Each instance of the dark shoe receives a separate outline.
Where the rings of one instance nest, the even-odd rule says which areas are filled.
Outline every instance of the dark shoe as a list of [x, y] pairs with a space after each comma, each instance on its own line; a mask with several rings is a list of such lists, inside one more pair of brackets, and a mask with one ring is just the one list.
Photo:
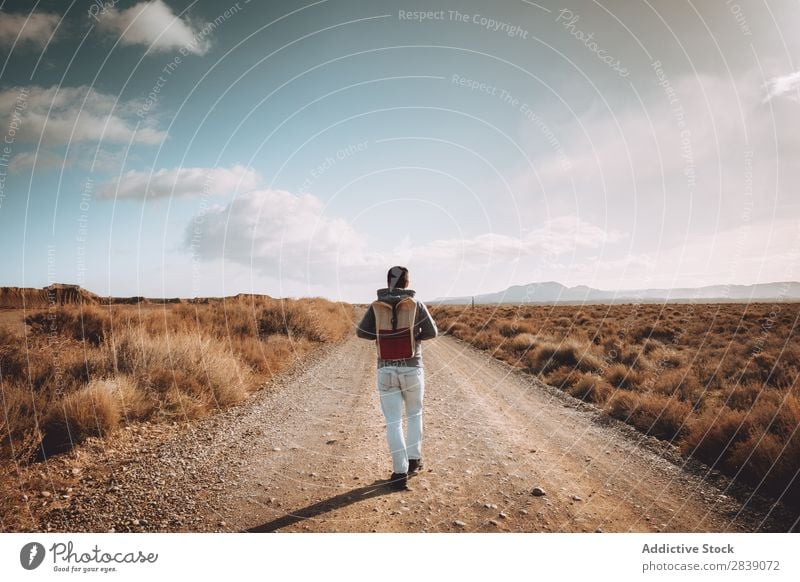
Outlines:
[[423, 468], [423, 464], [422, 459], [409, 459], [408, 464], [409, 462], [408, 474], [411, 475], [421, 472]]
[[388, 483], [388, 485], [394, 489], [401, 490], [407, 490], [407, 473], [392, 473]]

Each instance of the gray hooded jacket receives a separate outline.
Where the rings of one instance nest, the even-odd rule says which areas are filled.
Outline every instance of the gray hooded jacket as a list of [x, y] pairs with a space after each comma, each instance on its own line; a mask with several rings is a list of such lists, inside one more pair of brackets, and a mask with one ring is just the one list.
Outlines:
[[[438, 329], [426, 306], [420, 301], [415, 299], [417, 307], [414, 330], [415, 338], [415, 352], [413, 356], [405, 360], [400, 360], [401, 364], [396, 361], [389, 361], [378, 358], [377, 364], [378, 368], [390, 365], [401, 365], [413, 367], [423, 367], [421, 341], [435, 338], [438, 334]], [[375, 325], [375, 313], [370, 305], [356, 329], [356, 333], [359, 338], [377, 340]], [[410, 289], [388, 288], [382, 288], [377, 291], [378, 300], [391, 304], [396, 303], [408, 297], [414, 297], [415, 291]]]

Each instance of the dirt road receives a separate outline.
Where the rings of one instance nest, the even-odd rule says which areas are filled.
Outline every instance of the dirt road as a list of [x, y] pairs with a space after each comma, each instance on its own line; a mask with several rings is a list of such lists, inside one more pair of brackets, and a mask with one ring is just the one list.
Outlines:
[[[761, 509], [741, 509], [746, 497], [725, 488], [725, 480], [700, 466], [687, 467], [668, 447], [615, 421], [604, 420], [595, 410], [451, 337], [440, 337], [424, 345], [426, 372], [425, 405], [424, 472], [410, 481], [411, 491], [396, 492], [382, 485], [391, 468], [375, 383], [374, 349], [371, 343], [353, 338], [319, 353], [309, 364], [286, 376], [242, 406], [225, 411], [211, 419], [155, 434], [156, 429], [123, 432], [117, 439], [60, 461], [60, 473], [69, 475], [71, 465], [84, 463], [68, 501], [51, 509], [47, 520], [53, 530], [136, 531], [389, 531], [393, 532], [458, 531], [574, 532], [651, 531], [786, 531]], [[94, 477], [89, 465], [111, 467]], [[533, 496], [533, 487], [543, 488], [545, 496]]]

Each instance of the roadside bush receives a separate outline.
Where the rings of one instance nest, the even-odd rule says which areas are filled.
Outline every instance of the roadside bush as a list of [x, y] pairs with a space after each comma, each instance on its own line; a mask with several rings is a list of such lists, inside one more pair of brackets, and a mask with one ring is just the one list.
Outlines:
[[492, 350], [497, 348], [502, 343], [503, 339], [500, 335], [494, 332], [486, 331], [480, 331], [470, 341], [471, 344], [480, 349], [487, 350]]
[[249, 379], [249, 372], [241, 363], [221, 342], [209, 338], [182, 334], [155, 337], [126, 330], [115, 336], [112, 357], [117, 372], [130, 375], [141, 386], [147, 386], [151, 381], [160, 393], [173, 384], [164, 381], [170, 377], [181, 382], [175, 386], [181, 391], [185, 387], [196, 393], [193, 395], [209, 409], [235, 404], [245, 399], [247, 391], [246, 384]]
[[640, 373], [633, 369], [629, 368], [623, 364], [619, 363], [609, 366], [605, 371], [604, 377], [612, 386], [629, 390], [634, 390], [643, 383], [643, 377]]
[[450, 334], [456, 337], [461, 337], [461, 333], [463, 333], [467, 327], [464, 323], [459, 322], [455, 322], [442, 329], [443, 332]]
[[54, 403], [46, 413], [42, 423], [43, 436], [42, 445], [43, 454], [50, 455], [67, 450], [89, 437], [102, 437], [116, 429], [120, 419], [120, 409], [118, 401], [114, 396], [109, 385], [104, 382], [94, 382], [66, 396]]
[[658, 340], [665, 343], [672, 343], [676, 335], [676, 330], [662, 323], [657, 323], [655, 324], [647, 324], [635, 329], [632, 334], [632, 339], [636, 342], [641, 342], [644, 340]]
[[760, 485], [762, 490], [775, 497], [779, 497], [790, 503], [800, 495], [800, 481], [798, 480], [796, 462], [800, 455], [800, 430], [790, 433], [786, 438], [770, 432], [754, 430], [749, 433], [746, 439], [741, 440], [731, 447], [729, 454], [730, 459], [729, 464], [733, 467], [738, 467], [743, 480], [755, 485]]
[[498, 331], [504, 338], [511, 338], [520, 334], [529, 334], [533, 331], [531, 326], [528, 323], [515, 320], [513, 321], [503, 321], [498, 327]]
[[92, 381], [96, 384], [105, 385], [105, 389], [109, 391], [117, 402], [120, 412], [121, 418], [127, 423], [146, 420], [151, 416], [157, 404], [153, 396], [136, 384], [130, 376], [120, 375], [113, 378]]
[[787, 375], [783, 364], [771, 353], [760, 352], [753, 356], [749, 361], [745, 361], [745, 365], [735, 377], [735, 381], [739, 383], [758, 383], [778, 388], [784, 388], [788, 386], [792, 383], [792, 379]]
[[528, 333], [521, 333], [514, 336], [509, 343], [509, 348], [513, 351], [518, 353], [521, 352], [526, 352], [535, 346], [537, 340], [535, 335]]
[[589, 372], [603, 368], [600, 359], [589, 352], [589, 344], [580, 342], [572, 339], [568, 339], [559, 343], [551, 342], [546, 342], [539, 344], [529, 358], [529, 362], [533, 371], [537, 373], [546, 373], [560, 366], [568, 366], [580, 371]]
[[685, 454], [695, 457], [711, 466], [719, 465], [729, 471], [737, 469], [725, 456], [725, 451], [739, 442], [747, 439], [751, 426], [745, 411], [731, 409], [725, 406], [717, 410], [708, 410], [693, 419], [682, 443], [681, 448]]
[[52, 310], [39, 311], [27, 316], [25, 320], [34, 335], [45, 336], [49, 334], [61, 335], [75, 340], [84, 341], [94, 346], [101, 344], [109, 328], [111, 321], [110, 314], [99, 307], [90, 305], [82, 306], [60, 306]]
[[277, 302], [273, 305], [265, 307], [261, 310], [258, 321], [259, 325], [259, 333], [262, 337], [273, 334], [282, 334], [290, 337], [299, 336], [314, 340], [319, 338], [318, 326], [311, 314], [304, 310], [298, 309], [291, 300]]
[[48, 405], [48, 395], [33, 393], [28, 385], [18, 380], [1, 380], [0, 385], [0, 458], [13, 459], [24, 459], [30, 457], [38, 446], [41, 436], [31, 419], [35, 413]]
[[549, 372], [545, 377], [547, 383], [562, 390], [566, 390], [580, 380], [583, 374], [575, 368], [567, 366], [561, 366]]
[[591, 373], [586, 373], [575, 384], [568, 388], [568, 394], [585, 401], [597, 404], [603, 404], [609, 399], [613, 392], [613, 387], [599, 376]]
[[695, 376], [688, 373], [688, 371], [672, 370], [667, 370], [657, 377], [653, 385], [653, 391], [664, 396], [675, 396], [681, 400], [688, 402], [694, 405], [700, 402], [704, 392], [704, 388], [699, 382]]
[[0, 326], [0, 378], [24, 378], [27, 365], [27, 360], [23, 338]]
[[282, 334], [294, 339], [304, 338], [316, 342], [337, 341], [350, 331], [353, 321], [348, 317], [344, 304], [338, 303], [333, 303], [320, 299], [292, 300], [274, 301], [261, 309], [258, 318], [258, 327], [259, 335], [263, 337], [274, 334]]
[[684, 435], [688, 430], [687, 421], [691, 411], [691, 406], [673, 399], [658, 395], [651, 395], [644, 397], [633, 392], [619, 391], [611, 396], [607, 403], [607, 411], [611, 416], [631, 424], [641, 431], [665, 440], [674, 440]]
[[[102, 437], [113, 431], [119, 424], [165, 418], [196, 418], [243, 400], [269, 376], [283, 370], [324, 341], [336, 341], [352, 331], [353, 315], [351, 306], [322, 299], [276, 300], [261, 296], [240, 297], [189, 304], [113, 306], [77, 305], [28, 313], [23, 320], [29, 331], [25, 336], [0, 325], [0, 459], [27, 461], [38, 455], [62, 452], [90, 437]], [[283, 302], [289, 306], [290, 338], [287, 332], [258, 336], [259, 314], [279, 308]], [[22, 315], [18, 327], [24, 330]]]

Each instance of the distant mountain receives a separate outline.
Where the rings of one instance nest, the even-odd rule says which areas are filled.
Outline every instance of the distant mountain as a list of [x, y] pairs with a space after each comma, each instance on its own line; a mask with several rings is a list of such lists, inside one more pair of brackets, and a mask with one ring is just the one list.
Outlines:
[[[729, 302], [766, 301], [786, 300], [793, 301], [800, 300], [800, 282], [781, 282], [750, 285], [717, 285], [693, 288], [622, 290], [611, 291], [591, 288], [583, 285], [568, 287], [556, 282], [544, 282], [510, 287], [503, 291], [474, 296], [475, 304], [567, 303], [650, 302], [678, 301]], [[473, 296], [461, 297], [439, 298], [429, 302], [433, 304], [471, 304]]]

